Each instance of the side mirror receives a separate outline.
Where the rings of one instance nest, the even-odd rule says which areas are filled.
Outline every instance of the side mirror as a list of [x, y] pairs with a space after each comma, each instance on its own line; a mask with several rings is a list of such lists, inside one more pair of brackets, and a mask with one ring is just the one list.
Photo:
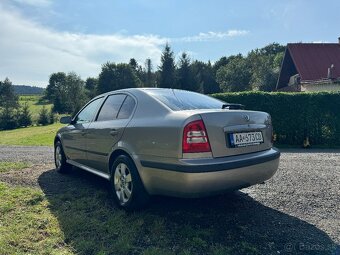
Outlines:
[[70, 124], [72, 121], [72, 117], [70, 116], [65, 116], [60, 118], [60, 123], [65, 124]]

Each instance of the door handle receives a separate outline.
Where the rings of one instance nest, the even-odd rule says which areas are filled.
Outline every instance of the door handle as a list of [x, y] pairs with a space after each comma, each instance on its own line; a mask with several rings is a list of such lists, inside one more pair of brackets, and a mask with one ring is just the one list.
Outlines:
[[110, 135], [114, 136], [118, 134], [118, 131], [114, 129], [110, 131]]

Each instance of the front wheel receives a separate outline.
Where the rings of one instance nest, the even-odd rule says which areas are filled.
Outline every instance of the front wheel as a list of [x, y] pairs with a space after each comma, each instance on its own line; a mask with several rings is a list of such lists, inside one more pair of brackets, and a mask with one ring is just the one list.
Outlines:
[[66, 157], [63, 150], [62, 145], [60, 141], [55, 142], [54, 153], [55, 164], [57, 172], [62, 173], [66, 173], [70, 171], [71, 167], [71, 165], [66, 162]]
[[141, 208], [145, 206], [149, 200], [149, 195], [146, 191], [142, 182], [140, 178], [136, 167], [132, 160], [128, 157], [124, 155], [120, 155], [114, 162], [111, 169], [111, 176], [110, 180], [114, 198], [119, 205], [124, 208], [128, 210], [132, 210]]

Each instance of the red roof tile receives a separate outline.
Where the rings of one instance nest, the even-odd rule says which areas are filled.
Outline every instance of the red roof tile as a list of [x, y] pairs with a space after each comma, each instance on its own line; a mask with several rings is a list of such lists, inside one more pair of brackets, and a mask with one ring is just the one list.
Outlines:
[[295, 66], [302, 80], [319, 80], [327, 77], [328, 69], [333, 63], [334, 67], [332, 73], [332, 78], [340, 78], [340, 43], [295, 43], [293, 44], [288, 44], [287, 47], [289, 51]]

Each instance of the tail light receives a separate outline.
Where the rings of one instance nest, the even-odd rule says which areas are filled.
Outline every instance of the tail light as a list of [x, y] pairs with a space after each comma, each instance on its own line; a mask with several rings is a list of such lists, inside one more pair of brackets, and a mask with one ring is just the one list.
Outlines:
[[211, 149], [206, 129], [203, 120], [198, 120], [189, 123], [184, 127], [183, 136], [182, 149], [183, 153], [192, 153], [207, 152], [211, 152]]

